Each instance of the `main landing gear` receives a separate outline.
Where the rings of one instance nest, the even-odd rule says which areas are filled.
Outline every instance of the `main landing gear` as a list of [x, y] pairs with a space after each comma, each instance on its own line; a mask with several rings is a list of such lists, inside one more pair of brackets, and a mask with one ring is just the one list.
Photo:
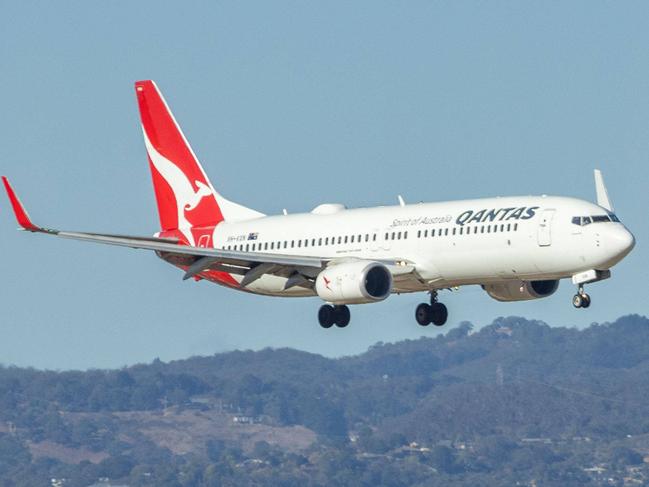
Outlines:
[[346, 327], [350, 321], [350, 313], [349, 308], [345, 305], [336, 305], [334, 306], [326, 304], [321, 306], [318, 313], [319, 324], [324, 328], [330, 328], [335, 324], [337, 327], [342, 328]]
[[584, 291], [583, 285], [579, 285], [578, 292], [573, 296], [572, 301], [574, 307], [577, 308], [584, 308], [584, 309], [589, 307], [591, 303], [591, 299], [589, 295]]
[[448, 312], [447, 308], [444, 304], [437, 302], [437, 291], [431, 291], [431, 304], [423, 303], [419, 304], [416, 309], [415, 316], [417, 323], [422, 326], [428, 326], [431, 322], [436, 326], [441, 326], [446, 323], [448, 316]]

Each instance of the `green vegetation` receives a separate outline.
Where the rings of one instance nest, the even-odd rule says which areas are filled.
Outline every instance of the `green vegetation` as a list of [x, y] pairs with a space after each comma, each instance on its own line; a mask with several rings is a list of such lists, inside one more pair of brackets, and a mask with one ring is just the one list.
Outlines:
[[115, 371], [57, 372], [9, 367], [0, 368], [0, 487], [51, 485], [51, 479], [65, 479], [62, 485], [87, 487], [101, 478], [129, 486], [342, 485], [364, 486], [429, 485], [462, 486], [519, 485], [558, 486], [617, 485], [649, 483], [649, 465], [642, 461], [649, 452], [649, 319], [634, 315], [583, 330], [558, 328], [516, 317], [502, 318], [474, 333], [468, 322], [437, 337], [376, 345], [362, 355], [334, 360], [289, 349], [233, 352], [166, 363], [159, 361]]

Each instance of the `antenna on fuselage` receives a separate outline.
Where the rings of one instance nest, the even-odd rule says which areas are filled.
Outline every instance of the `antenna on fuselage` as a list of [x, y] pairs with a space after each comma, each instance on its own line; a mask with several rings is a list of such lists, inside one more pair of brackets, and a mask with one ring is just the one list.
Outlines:
[[401, 195], [398, 195], [398, 200], [401, 207], [405, 206], [405, 204], [404, 200]]
[[608, 192], [604, 182], [603, 175], [599, 169], [595, 169], [594, 172], [595, 184], [596, 190], [597, 204], [611, 212], [614, 212], [613, 206], [608, 195]]

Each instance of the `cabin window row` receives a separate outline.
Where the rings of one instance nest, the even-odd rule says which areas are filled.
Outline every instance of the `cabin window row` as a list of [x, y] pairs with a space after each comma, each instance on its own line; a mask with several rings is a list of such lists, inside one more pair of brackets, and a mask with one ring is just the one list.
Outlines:
[[[286, 241], [276, 241], [260, 243], [250, 243], [226, 246], [224, 250], [246, 251], [263, 251], [326, 246], [333, 245], [340, 245], [376, 241], [377, 239], [377, 234], [372, 234], [330, 237], [324, 237], [308, 239], [301, 239]], [[417, 233], [417, 238], [437, 237], [448, 236], [505, 232], [518, 231], [518, 223], [512, 224], [500, 224], [465, 227], [457, 227], [440, 229], [420, 230]], [[386, 232], [384, 236], [385, 241], [408, 239], [408, 231], [396, 231], [394, 232]]]
[[420, 230], [417, 233], [417, 238], [421, 238], [434, 237], [477, 234], [509, 232], [518, 230], [518, 223], [510, 224], [499, 224], [476, 226], [462, 227], [464, 226], [440, 229]]
[[277, 250], [293, 248], [302, 248], [335, 245], [358, 243], [373, 241], [377, 241], [377, 234], [360, 234], [356, 235], [352, 235], [332, 237], [324, 237], [308, 239], [302, 239], [286, 241], [276, 241], [260, 243], [250, 243], [226, 246], [224, 250], [251, 251], [258, 251]]

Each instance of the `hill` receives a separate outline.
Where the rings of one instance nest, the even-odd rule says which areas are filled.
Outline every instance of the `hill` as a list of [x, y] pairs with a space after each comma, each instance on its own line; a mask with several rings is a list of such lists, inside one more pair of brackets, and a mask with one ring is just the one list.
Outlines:
[[165, 363], [160, 361], [116, 370], [54, 372], [10, 367], [0, 367], [0, 486], [49, 485], [55, 479], [64, 485], [85, 487], [101, 479], [134, 486], [291, 485], [608, 485], [643, 485], [649, 473], [649, 391], [649, 319], [634, 315], [581, 330], [555, 327], [517, 317], [502, 318], [474, 333], [468, 322], [437, 337], [375, 345], [362, 355], [335, 359], [289, 349], [232, 352]]

